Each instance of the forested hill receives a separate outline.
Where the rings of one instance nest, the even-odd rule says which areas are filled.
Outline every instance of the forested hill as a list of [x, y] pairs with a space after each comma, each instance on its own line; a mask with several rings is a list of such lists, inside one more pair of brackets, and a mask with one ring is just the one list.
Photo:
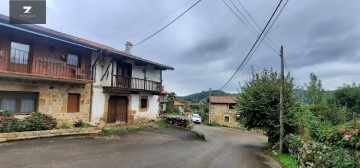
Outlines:
[[[202, 100], [208, 98], [209, 94], [209, 91], [203, 91], [201, 92], [192, 94], [185, 96], [177, 96], [177, 99], [183, 101], [197, 101]], [[211, 93], [212, 96], [234, 96], [237, 94], [227, 93], [226, 92], [219, 90], [212, 90]]]

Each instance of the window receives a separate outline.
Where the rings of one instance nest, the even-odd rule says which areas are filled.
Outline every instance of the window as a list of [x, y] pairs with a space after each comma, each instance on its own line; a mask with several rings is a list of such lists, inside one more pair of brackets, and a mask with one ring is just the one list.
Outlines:
[[70, 113], [79, 112], [80, 95], [81, 94], [72, 93], [68, 93], [68, 97], [67, 112]]
[[38, 93], [30, 92], [0, 92], [0, 109], [2, 110], [6, 110], [11, 111], [15, 113], [28, 113], [35, 112], [36, 110], [36, 105], [37, 101]]
[[148, 102], [149, 104], [148, 99], [148, 97], [147, 96], [144, 96], [140, 97], [139, 103], [139, 107], [141, 112], [147, 111], [148, 107]]
[[30, 46], [26, 44], [17, 43], [13, 42], [11, 42], [11, 46], [10, 61], [11, 63], [24, 64], [28, 64], [29, 56]]
[[235, 105], [237, 104], [231, 103], [233, 104], [229, 104], [228, 108], [229, 106], [229, 109], [235, 109]]
[[230, 118], [229, 116], [224, 116], [224, 122], [229, 122]]
[[67, 58], [67, 64], [77, 66], [79, 65], [79, 56], [76, 54], [74, 54], [68, 53]]

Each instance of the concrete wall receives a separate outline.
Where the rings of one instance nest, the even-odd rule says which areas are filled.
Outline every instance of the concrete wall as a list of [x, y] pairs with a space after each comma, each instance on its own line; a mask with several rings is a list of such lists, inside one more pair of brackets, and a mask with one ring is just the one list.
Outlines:
[[[159, 113], [159, 105], [158, 96], [144, 93], [139, 93], [141, 94], [134, 94], [130, 96], [131, 98], [131, 110], [135, 110], [136, 111], [135, 116], [135, 120], [138, 119], [155, 119], [158, 117]], [[140, 110], [140, 98], [143, 97], [147, 97], [148, 99], [148, 108], [145, 110]]]
[[[239, 124], [236, 120], [236, 110], [234, 109], [230, 109], [228, 108], [228, 104], [211, 104], [210, 107], [210, 121], [213, 122], [223, 125], [234, 126], [238, 126]], [[224, 122], [224, 116], [228, 116], [230, 117], [229, 122]]]

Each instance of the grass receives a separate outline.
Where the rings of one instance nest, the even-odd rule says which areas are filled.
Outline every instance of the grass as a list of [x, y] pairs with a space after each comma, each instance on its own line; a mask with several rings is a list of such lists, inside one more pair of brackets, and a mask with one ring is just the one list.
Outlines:
[[239, 126], [231, 126], [219, 124], [214, 122], [210, 123], [208, 122], [204, 122], [204, 125], [212, 126], [217, 127], [223, 127], [235, 129], [242, 131], [246, 131], [247, 130], [243, 127]]
[[160, 127], [165, 127], [169, 125], [167, 122], [162, 119], [161, 119], [157, 121], [156, 120], [156, 124]]
[[102, 134], [108, 136], [113, 136], [120, 135], [125, 133], [129, 133], [143, 130], [147, 128], [149, 128], [149, 126], [144, 126], [140, 127], [130, 127], [121, 129], [117, 129], [103, 128], [102, 130]]
[[287, 154], [280, 154], [276, 152], [271, 150], [272, 149], [266, 149], [265, 152], [268, 156], [269, 155], [279, 161], [282, 166], [282, 167], [289, 168], [298, 168], [300, 167], [297, 162], [295, 158], [295, 157], [291, 156], [293, 155]]

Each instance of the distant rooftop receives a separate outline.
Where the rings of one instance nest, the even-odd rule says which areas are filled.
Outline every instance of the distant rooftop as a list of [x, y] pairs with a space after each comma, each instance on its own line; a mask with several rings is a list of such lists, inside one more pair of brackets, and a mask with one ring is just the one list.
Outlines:
[[234, 96], [211, 96], [209, 97], [209, 101], [210, 103], [219, 104], [225, 104], [236, 103], [236, 97]]

